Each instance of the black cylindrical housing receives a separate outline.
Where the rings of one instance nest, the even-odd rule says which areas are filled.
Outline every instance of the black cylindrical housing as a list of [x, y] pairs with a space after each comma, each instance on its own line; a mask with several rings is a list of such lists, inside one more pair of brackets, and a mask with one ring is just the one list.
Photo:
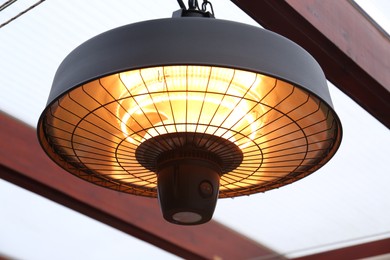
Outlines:
[[193, 225], [205, 223], [211, 219], [216, 205], [219, 191], [219, 181], [220, 177], [218, 171], [218, 167], [213, 163], [206, 160], [198, 159], [190, 159], [189, 158], [172, 161], [161, 166], [158, 172], [158, 196], [163, 216], [166, 220], [172, 223], [184, 225]]

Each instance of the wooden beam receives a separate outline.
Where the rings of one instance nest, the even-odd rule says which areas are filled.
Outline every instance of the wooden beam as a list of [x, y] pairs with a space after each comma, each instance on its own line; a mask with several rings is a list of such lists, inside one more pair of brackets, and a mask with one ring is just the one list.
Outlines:
[[287, 37], [301, 46], [311, 53], [320, 64], [329, 80], [385, 125], [390, 128], [390, 38], [373, 23], [357, 8], [348, 1], [332, 0], [325, 1], [311, 0], [288, 0], [284, 1], [278, 0], [264, 0], [260, 1], [246, 0], [233, 0], [233, 2], [265, 28]]
[[214, 221], [199, 226], [185, 227], [171, 224], [164, 221], [158, 206], [157, 200], [125, 194], [96, 186], [77, 178], [61, 169], [48, 158], [41, 148], [37, 140], [35, 129], [28, 126], [0, 112], [0, 177], [8, 181], [45, 197], [75, 210], [129, 234], [186, 259], [239, 259], [262, 258], [283, 259], [277, 253], [249, 239]]
[[390, 238], [385, 239], [352, 246], [342, 248], [328, 251], [311, 255], [301, 257], [297, 258], [294, 258], [294, 260], [317, 260], [340, 259], [360, 259], [367, 258], [375, 256], [378, 256], [390, 253]]

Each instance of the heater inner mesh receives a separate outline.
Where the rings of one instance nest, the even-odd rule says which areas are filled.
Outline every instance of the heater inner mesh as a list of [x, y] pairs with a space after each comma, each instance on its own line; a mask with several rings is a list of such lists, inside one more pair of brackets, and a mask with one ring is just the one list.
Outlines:
[[216, 136], [236, 145], [242, 152], [242, 163], [233, 170], [221, 176], [219, 197], [230, 197], [261, 192], [288, 184], [306, 176], [319, 168], [329, 160], [337, 148], [340, 132], [334, 113], [328, 106], [314, 95], [293, 85], [277, 79], [259, 74], [235, 69], [205, 66], [162, 66], [119, 73], [107, 76], [79, 86], [68, 92], [54, 102], [46, 109], [42, 123], [42, 131], [46, 139], [42, 142], [47, 152], [59, 165], [77, 176], [102, 186], [121, 191], [144, 196], [156, 197], [156, 174], [142, 166], [136, 158], [136, 151], [139, 145], [150, 139], [167, 134], [197, 133], [197, 136]]

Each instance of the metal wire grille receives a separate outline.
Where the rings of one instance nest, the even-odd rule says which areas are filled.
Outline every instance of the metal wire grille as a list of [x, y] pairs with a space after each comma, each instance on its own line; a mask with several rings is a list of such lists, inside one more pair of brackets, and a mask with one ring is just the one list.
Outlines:
[[336, 150], [340, 136], [340, 130], [333, 111], [327, 105], [310, 93], [292, 85], [274, 78], [250, 72], [232, 69], [206, 66], [165, 66], [131, 71], [111, 75], [82, 85], [65, 94], [47, 108], [42, 122], [42, 129], [46, 139], [43, 143], [48, 154], [61, 166], [77, 176], [102, 186], [129, 193], [146, 196], [156, 197], [156, 174], [142, 166], [136, 157], [137, 148], [148, 139], [156, 138], [156, 149], [171, 145], [157, 136], [178, 133], [197, 133], [198, 138], [216, 136], [235, 144], [242, 152], [243, 156], [241, 164], [233, 170], [221, 176], [219, 197], [230, 197], [261, 192], [288, 184], [306, 176], [316, 170], [328, 161]]

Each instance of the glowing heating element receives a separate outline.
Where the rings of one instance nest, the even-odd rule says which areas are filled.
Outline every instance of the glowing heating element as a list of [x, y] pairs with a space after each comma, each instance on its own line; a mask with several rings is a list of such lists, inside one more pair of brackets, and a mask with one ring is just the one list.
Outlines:
[[[155, 174], [140, 164], [136, 157], [136, 150], [142, 143], [161, 135], [177, 133], [198, 133], [197, 138], [212, 136], [219, 137], [237, 146], [243, 154], [242, 162], [237, 168], [221, 176], [219, 197], [228, 197], [251, 194], [282, 186], [302, 178], [321, 167], [333, 154], [334, 144], [340, 137], [338, 133], [337, 120], [329, 107], [314, 95], [291, 84], [266, 75], [234, 69], [206, 66], [164, 66], [129, 71], [106, 76], [75, 88], [50, 105], [43, 122], [43, 128], [48, 141], [46, 145], [57, 152], [49, 155], [60, 165], [74, 174], [96, 184], [125, 192], [146, 196], [156, 196], [157, 179]], [[171, 145], [162, 141], [161, 146]]]
[[235, 133], [240, 132], [252, 140], [258, 136], [264, 118], [260, 118], [264, 113], [262, 106], [257, 104], [252, 107], [248, 100], [252, 100], [258, 103], [261, 98], [261, 76], [251, 73], [220, 68], [185, 66], [177, 67], [152, 68], [122, 73], [119, 75], [124, 87], [120, 95], [120, 103], [117, 113], [122, 131], [129, 141], [136, 144], [153, 137], [164, 134], [178, 132], [190, 132], [205, 133], [225, 138], [235, 143], [242, 148], [249, 145], [248, 140], [237, 141]]

